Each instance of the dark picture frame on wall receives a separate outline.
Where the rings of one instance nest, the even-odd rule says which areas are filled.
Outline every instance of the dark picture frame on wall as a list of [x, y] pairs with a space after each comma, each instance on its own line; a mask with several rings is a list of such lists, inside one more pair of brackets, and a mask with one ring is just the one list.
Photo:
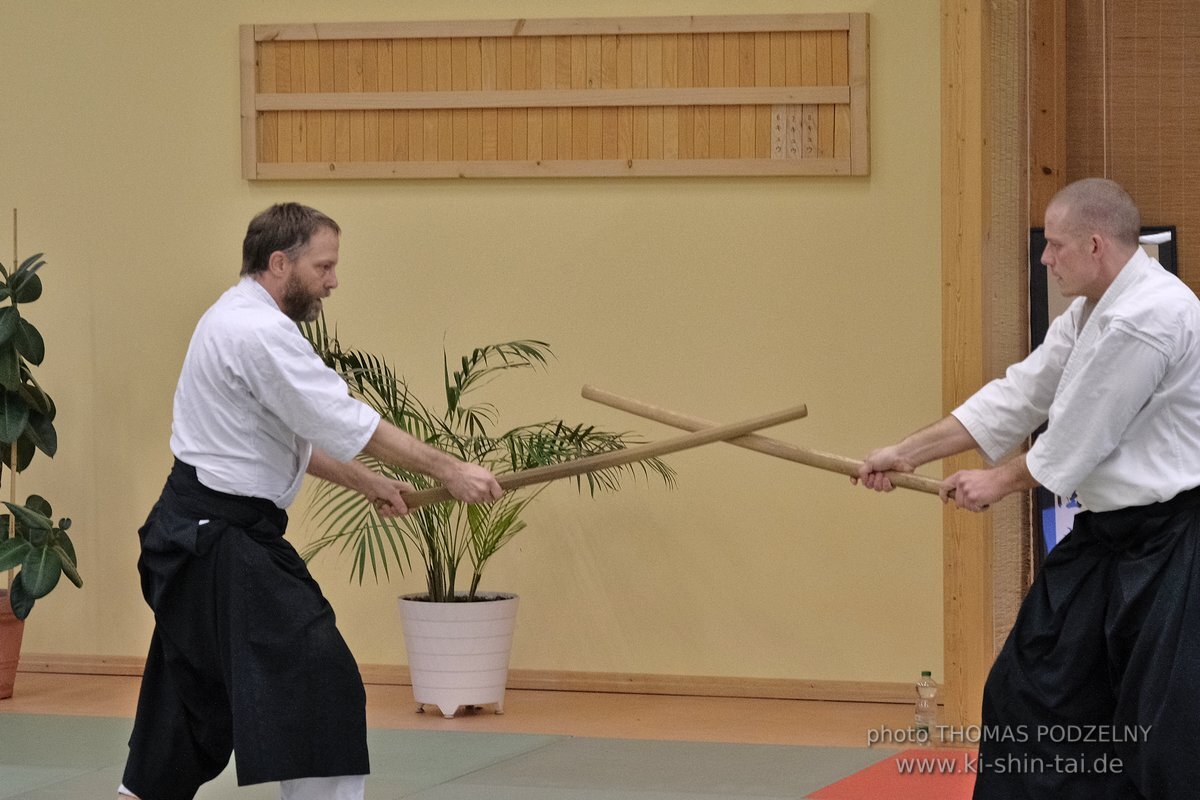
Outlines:
[[[1030, 228], [1029, 251], [1029, 291], [1030, 347], [1031, 351], [1041, 344], [1046, 334], [1050, 321], [1064, 311], [1070, 300], [1063, 298], [1049, 283], [1046, 267], [1040, 263], [1046, 242], [1043, 228]], [[1038, 546], [1035, 550], [1041, 559], [1070, 531], [1074, 515], [1081, 509], [1074, 498], [1061, 498], [1041, 486], [1034, 491], [1033, 526]], [[1178, 275], [1176, 226], [1143, 226], [1141, 230], [1141, 245], [1170, 272]], [[1043, 425], [1033, 435], [1034, 440], [1045, 429]]]

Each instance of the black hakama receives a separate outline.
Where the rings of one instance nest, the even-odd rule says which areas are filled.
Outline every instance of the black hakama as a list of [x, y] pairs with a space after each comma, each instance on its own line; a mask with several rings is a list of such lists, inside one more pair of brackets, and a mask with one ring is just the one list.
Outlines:
[[1192, 489], [1167, 502], [1113, 511], [1079, 513], [1070, 534], [1049, 553], [1020, 609], [1016, 623], [994, 664], [985, 687], [975, 800], [1066, 799], [1091, 800], [1191, 798], [1200, 796], [1200, 491]]
[[155, 620], [123, 784], [146, 800], [192, 800], [200, 785], [220, 774], [235, 751], [238, 784], [369, 773], [363, 686], [354, 658], [335, 626], [334, 613], [296, 551], [283, 537], [288, 517], [270, 501], [218, 493], [200, 484], [193, 468], [177, 460], [162, 494], [139, 533], [143, 550], [139, 563], [144, 597], [154, 612]]

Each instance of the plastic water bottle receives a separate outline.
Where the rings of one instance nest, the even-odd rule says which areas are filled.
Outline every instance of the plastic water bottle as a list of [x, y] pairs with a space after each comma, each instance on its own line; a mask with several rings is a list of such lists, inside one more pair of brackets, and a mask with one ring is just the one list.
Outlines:
[[920, 679], [915, 683], [916, 696], [914, 720], [916, 730], [930, 736], [937, 723], [937, 700], [938, 684], [932, 679], [930, 671], [922, 671]]

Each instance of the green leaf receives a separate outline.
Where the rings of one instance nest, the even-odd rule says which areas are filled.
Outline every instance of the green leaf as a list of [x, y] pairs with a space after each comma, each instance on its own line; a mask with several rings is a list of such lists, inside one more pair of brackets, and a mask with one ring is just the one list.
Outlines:
[[12, 538], [0, 542], [0, 572], [12, 569], [22, 564], [32, 549], [28, 542], [20, 538]]
[[[0, 541], [8, 539], [13, 533], [12, 528], [13, 526], [12, 517], [9, 513], [0, 514]], [[26, 531], [23, 525], [18, 519], [15, 524], [15, 537], [22, 538], [26, 537]]]
[[42, 363], [45, 355], [45, 348], [44, 339], [36, 327], [24, 319], [18, 319], [18, 326], [14, 340], [17, 351], [22, 356], [31, 364], [38, 365]]
[[10, 445], [18, 439], [24, 431], [29, 420], [29, 409], [18, 393], [3, 390], [0, 394], [0, 442]]
[[52, 400], [47, 393], [36, 384], [23, 381], [19, 391], [21, 397], [30, 409], [38, 411], [53, 419], [55, 412], [55, 408]]
[[[22, 472], [29, 466], [36, 451], [36, 448], [32, 440], [27, 434], [23, 434], [17, 441], [17, 455], [15, 471]], [[11, 443], [2, 443], [0, 447], [0, 462], [12, 469], [12, 448]]]
[[46, 517], [48, 519], [53, 517], [53, 511], [51, 505], [47, 500], [39, 495], [29, 495], [24, 505], [28, 509]]
[[61, 528], [57, 530], [52, 534], [52, 543], [56, 546], [61, 547], [65, 552], [74, 566], [78, 564], [76, 552], [71, 539]]
[[58, 525], [59, 530], [64, 532], [68, 530], [71, 526], [72, 522], [70, 518], [60, 518]]
[[42, 283], [39, 277], [31, 271], [15, 273], [9, 283], [13, 301], [17, 303], [31, 303], [37, 300], [42, 294]]
[[[48, 531], [53, 529], [53, 524], [51, 520], [39, 512], [26, 507], [5, 501], [3, 503], [29, 531], [40, 530]], [[30, 499], [42, 499], [35, 496]]]
[[14, 344], [11, 340], [0, 345], [0, 386], [12, 391], [18, 390], [20, 385], [20, 360]]
[[5, 344], [12, 340], [18, 331], [20, 319], [20, 315], [16, 307], [9, 306], [0, 309], [0, 344]]
[[59, 557], [62, 571], [76, 587], [82, 588], [83, 584], [82, 579], [77, 570], [75, 562], [65, 550], [58, 546], [51, 547], [58, 557]]
[[13, 581], [9, 597], [14, 614], [19, 619], [24, 620], [29, 614], [34, 604], [35, 599], [27, 589], [21, 573], [19, 573]]
[[14, 273], [14, 275], [24, 271], [35, 272], [43, 266], [45, 262], [41, 260], [45, 253], [37, 253], [26, 258]]
[[52, 422], [43, 414], [36, 411], [30, 411], [26, 433], [32, 441], [35, 446], [51, 458], [56, 454], [57, 446], [57, 434]]
[[34, 546], [23, 562], [21, 571], [26, 587], [32, 597], [36, 599], [43, 597], [53, 590], [60, 580], [63, 571], [61, 558], [52, 546], [47, 544], [39, 547]]

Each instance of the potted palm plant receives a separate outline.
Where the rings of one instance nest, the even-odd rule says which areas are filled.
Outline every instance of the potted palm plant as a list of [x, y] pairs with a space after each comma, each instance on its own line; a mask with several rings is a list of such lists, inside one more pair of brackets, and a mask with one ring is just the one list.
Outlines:
[[67, 517], [54, 522], [51, 504], [38, 495], [30, 495], [22, 506], [15, 503], [15, 475], [29, 465], [38, 449], [51, 458], [57, 450], [54, 402], [33, 376], [32, 367], [41, 363], [45, 354], [44, 340], [34, 325], [22, 315], [22, 307], [39, 299], [43, 286], [37, 272], [45, 264], [40, 253], [23, 260], [11, 273], [0, 263], [0, 312], [0, 485], [7, 481], [12, 502], [3, 502], [11, 513], [0, 515], [0, 572], [8, 572], [7, 589], [0, 588], [0, 698], [11, 696], [25, 621], [36, 600], [54, 590], [63, 574], [77, 586], [82, 586], [73, 545], [67, 531], [72, 523]]
[[[426, 592], [399, 598], [414, 694], [420, 708], [433, 703], [449, 718], [459, 707], [492, 704], [500, 714], [518, 598], [514, 595], [480, 590], [484, 569], [494, 555], [527, 525], [520, 516], [544, 487], [512, 491], [490, 506], [446, 502], [420, 508], [400, 519], [379, 519], [371, 503], [355, 492], [322, 481], [313, 496], [309, 514], [322, 532], [303, 552], [307, 560], [332, 547], [350, 555], [352, 578], [361, 582], [369, 572], [376, 580], [409, 570], [416, 559], [425, 572]], [[473, 402], [473, 392], [501, 374], [545, 366], [552, 353], [545, 341], [520, 340], [479, 347], [461, 358], [455, 371], [443, 353], [445, 409], [437, 412], [420, 400], [386, 360], [366, 352], [344, 348], [322, 319], [304, 326], [305, 334], [325, 363], [343, 375], [351, 391], [390, 422], [428, 444], [503, 474], [621, 449], [640, 442], [633, 435], [552, 420], [496, 432], [498, 413], [492, 404]], [[617, 488], [624, 474], [658, 475], [668, 486], [674, 483], [674, 470], [657, 458], [576, 477], [577, 485], [592, 492]], [[383, 464], [365, 455], [360, 457], [369, 467], [423, 489], [434, 485], [428, 477]]]

